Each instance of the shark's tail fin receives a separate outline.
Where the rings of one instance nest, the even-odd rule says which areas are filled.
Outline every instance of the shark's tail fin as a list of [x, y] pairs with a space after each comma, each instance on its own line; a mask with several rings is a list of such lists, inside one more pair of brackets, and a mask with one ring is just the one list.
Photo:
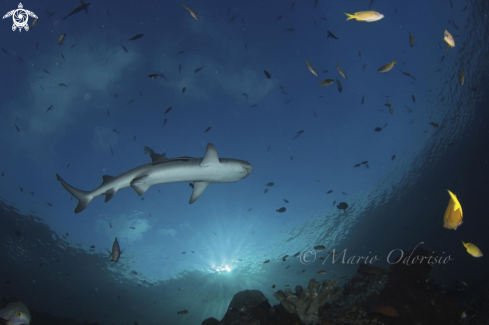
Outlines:
[[56, 176], [57, 180], [61, 182], [61, 184], [70, 194], [76, 198], [79, 202], [77, 206], [74, 211], [76, 213], [83, 211], [93, 198], [88, 191], [83, 191], [75, 188], [66, 183], [57, 173]]

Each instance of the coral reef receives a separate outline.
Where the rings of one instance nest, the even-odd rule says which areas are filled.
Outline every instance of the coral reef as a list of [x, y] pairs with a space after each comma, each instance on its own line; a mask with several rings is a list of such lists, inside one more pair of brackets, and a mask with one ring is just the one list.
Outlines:
[[328, 281], [322, 281], [318, 282], [314, 279], [311, 279], [309, 283], [308, 288], [304, 290], [300, 285], [296, 286], [296, 293], [294, 294], [287, 288], [285, 293], [280, 290], [274, 293], [274, 297], [278, 299], [287, 311], [291, 313], [296, 313], [304, 324], [315, 324], [319, 322], [318, 309], [326, 303], [335, 300], [340, 297], [343, 291], [343, 288], [337, 286], [337, 281], [332, 280]]

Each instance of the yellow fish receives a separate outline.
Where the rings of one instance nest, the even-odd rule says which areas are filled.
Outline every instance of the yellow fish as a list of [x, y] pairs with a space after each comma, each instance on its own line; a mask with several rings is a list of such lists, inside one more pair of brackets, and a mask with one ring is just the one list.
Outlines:
[[196, 13], [192, 10], [183, 4], [182, 5], [183, 7], [188, 10], [193, 18], [197, 21], [199, 20], [199, 19]]
[[451, 47], [455, 47], [455, 43], [453, 38], [451, 34], [446, 30], [445, 29], [444, 35], [444, 39], [443, 39], [447, 44], [447, 50]]
[[316, 71], [314, 67], [311, 66], [308, 60], [306, 60], [306, 63], [310, 72], [316, 76], [318, 76], [318, 72]]
[[373, 11], [362, 11], [360, 12], [356, 12], [356, 13], [352, 15], [347, 13], [344, 13], [348, 16], [347, 20], [354, 19], [358, 21], [372, 22], [377, 21], [385, 17], [384, 16], [384, 15], [380, 13]]
[[347, 75], [346, 74], [340, 67], [340, 62], [338, 62], [338, 66], [337, 69], [342, 77], [345, 79], [347, 79]]
[[332, 79], [327, 79], [319, 83], [320, 86], [328, 86], [334, 83], [334, 80]]
[[63, 33], [63, 35], [62, 33], [58, 39], [57, 43], [60, 47], [62, 45], [66, 35], [66, 33]]
[[447, 190], [450, 196], [451, 197], [447, 208], [444, 217], [444, 228], [456, 230], [463, 222], [463, 215], [462, 208], [455, 194], [448, 190]]
[[411, 47], [414, 47], [415, 40], [413, 35], [410, 33], [409, 40]]
[[465, 243], [462, 241], [463, 244], [467, 250], [468, 253], [474, 257], [482, 257], [483, 255], [480, 250], [477, 246], [471, 243]]
[[462, 66], [460, 77], [460, 85], [463, 86], [465, 77], [465, 73], [463, 68]]
[[398, 61], [393, 60], [392, 62], [384, 65], [378, 69], [379, 74], [380, 73], [384, 73], [390, 71], [394, 66], [394, 64]]

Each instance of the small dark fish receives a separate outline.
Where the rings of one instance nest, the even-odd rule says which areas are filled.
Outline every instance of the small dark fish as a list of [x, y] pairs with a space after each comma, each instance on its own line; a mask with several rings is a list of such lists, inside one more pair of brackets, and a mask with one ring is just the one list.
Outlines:
[[359, 51], [359, 58], [361, 58], [361, 51]]
[[277, 212], [282, 213], [286, 211], [286, 208], [284, 207], [279, 208], [281, 209], [276, 210]]
[[368, 164], [368, 161], [364, 161], [360, 164]]
[[439, 124], [434, 122], [432, 122], [428, 123], [434, 127], [439, 127]]
[[110, 14], [108, 10], [106, 10], [106, 13], [109, 18], [110, 21], [111, 19], [111, 18]]
[[109, 222], [109, 227], [112, 228], [111, 222], [110, 224]]
[[393, 155], [391, 159], [392, 161], [395, 160], [396, 156], [397, 155]]
[[445, 56], [446, 55], [442, 56], [440, 63], [443, 62], [443, 61], [445, 57]]
[[268, 71], [264, 70], [264, 71], [266, 78], [270, 79], [271, 77], [271, 75]]
[[94, 249], [95, 247], [95, 245], [91, 245], [90, 248], [90, 249]]
[[382, 128], [378, 127], [376, 127], [374, 131], [377, 132], [381, 132], [382, 130]]
[[[73, 48], [78, 45], [76, 43], [72, 45], [71, 44], [70, 48]], [[127, 50], [126, 51], [127, 53]]]
[[266, 189], [264, 190], [264, 194], [265, 194], [270, 190]]
[[134, 142], [136, 140], [136, 136], [134, 136], [133, 139]]
[[281, 14], [276, 20], [276, 21], [281, 20], [283, 16]]
[[211, 131], [211, 127], [209, 127], [203, 132], [205, 133], [209, 131], [210, 129]]
[[17, 58], [20, 62], [24, 63], [24, 62], [20, 56], [17, 56]]
[[21, 193], [23, 193], [23, 188], [21, 187], [19, 187]]
[[314, 7], [315, 10], [317, 5], [317, 4], [319, 0], [315, 0]]
[[127, 48], [121, 44], [120, 45], [126, 53], [127, 52], [128, 52]]
[[60, 55], [63, 59], [65, 62], [65, 58], [63, 54], [63, 53], [60, 53]]
[[247, 96], [246, 97], [248, 100], [248, 95], [246, 93], [242, 93], [243, 96]]
[[334, 191], [332, 190], [328, 190], [330, 191], [326, 192], [326, 194], [330, 194]]
[[244, 45], [246, 52], [247, 50], [247, 43], [245, 41]]
[[109, 145], [110, 151], [112, 156], [114, 156], [114, 152], [111, 146], [112, 145]]
[[186, 87], [183, 87], [182, 90], [182, 94], [185, 93], [186, 89]]
[[244, 18], [241, 18], [242, 23], [244, 24], [245, 23]]
[[136, 40], [144, 36], [144, 34], [138, 34], [134, 36], [129, 39], [129, 41]]
[[164, 114], [164, 115], [171, 111], [172, 107], [171, 105], [168, 109], [167, 107], [167, 109]]
[[364, 64], [362, 70], [362, 74], [364, 72], [364, 68], [365, 69], [367, 64]]
[[226, 17], [229, 13], [231, 8], [229, 6], [227, 12]]
[[330, 37], [335, 38], [333, 39], [339, 40], [339, 38], [335, 36], [332, 32], [328, 30], [327, 33], [328, 33], [327, 38]]
[[[35, 47], [36, 47], [36, 51], [38, 51], [38, 46], [39, 46], [38, 42], [36, 42]], [[3, 50], [3, 49], [2, 48], [2, 50]]]
[[294, 140], [298, 137], [303, 133], [304, 133], [304, 130], [299, 130], [301, 131], [298, 131], [296, 135], [293, 139]]
[[18, 133], [19, 131], [20, 133], [20, 131], [19, 127], [15, 124], [14, 125], [16, 129]]
[[162, 77], [162, 75], [160, 74], [150, 74], [145, 77], [149, 78], [154, 79]]
[[317, 115], [315, 111], [313, 110], [315, 109], [312, 109], [315, 117], [317, 117]]
[[292, 161], [293, 160], [293, 156], [291, 156], [290, 160]]
[[163, 122], [163, 125], [164, 127], [167, 121], [166, 117]]
[[291, 10], [290, 10], [292, 13], [293, 8], [294, 10], [295, 2], [293, 2], [291, 6]]
[[4, 48], [0, 48], [2, 52], [6, 53], [4, 54], [9, 54]]
[[134, 227], [129, 227], [129, 228], [134, 230], [136, 228]]
[[354, 167], [354, 168], [359, 167], [362, 165], [360, 164], [356, 164]]
[[178, 70], [179, 72], [179, 76], [181, 72], [181, 67], [182, 67], [180, 63]]
[[177, 55], [183, 54], [185, 52], [182, 50], [178, 52]]
[[249, 108], [249, 109], [255, 107], [259, 106], [255, 103], [256, 104], [252, 104]]
[[287, 100], [286, 102], [287, 104], [293, 101], [294, 100]]
[[47, 12], [49, 11], [44, 10], [44, 11], [47, 15], [47, 18], [49, 18], [57, 12], [58, 11], [55, 11], [51, 13]]
[[205, 67], [205, 65], [203, 66], [198, 68], [193, 72], [195, 73], [199, 72], [201, 70]]
[[270, 187], [273, 186], [274, 186], [274, 182], [270, 182], [265, 185]]
[[337, 85], [338, 89], [341, 94], [343, 88], [342, 87], [340, 80], [339, 81], [336, 77]]
[[63, 20], [69, 17], [70, 16], [75, 14], [83, 10], [88, 14], [88, 10], [87, 9], [90, 4], [91, 3], [84, 3], [83, 0], [79, 0], [81, 1], [81, 5], [80, 5], [74, 9], [68, 14], [62, 18], [60, 19]]
[[[49, 207], [52, 207], [52, 204], [48, 202], [46, 202]], [[32, 193], [32, 192], [31, 191], [31, 193]]]
[[134, 103], [134, 99], [132, 99], [128, 101], [126, 105], [128, 105], [132, 103], [133, 101]]
[[233, 20], [234, 22], [234, 20], [236, 16], [233, 16], [227, 24], [229, 25]]
[[119, 95], [115, 93], [113, 95], [114, 98], [117, 98]]
[[116, 129], [112, 128], [112, 131], [115, 133], [120, 134]]
[[293, 28], [286, 28], [285, 31], [289, 31], [290, 32], [296, 30]]
[[107, 111], [107, 116], [110, 117], [110, 114], [108, 108], [106, 109]]
[[139, 94], [142, 96], [143, 96], [143, 93], [138, 89]]
[[416, 100], [414, 95], [413, 93], [412, 98], [413, 102], [416, 103]]
[[374, 2], [374, 0], [371, 0], [369, 4], [369, 10], [370, 8]]
[[365, 96], [363, 93], [361, 104], [363, 105], [364, 104]]
[[180, 315], [186, 314], [189, 313], [187, 310], [181, 310], [183, 311], [178, 311], [177, 314]]
[[52, 109], [53, 105], [50, 105], [45, 112], [46, 113], [50, 110]]
[[43, 69], [44, 72], [48, 74], [52, 74], [50, 72], [45, 69]]
[[404, 71], [399, 70], [403, 73], [403, 74], [409, 77], [411, 77], [415, 80], [418, 80], [416, 78], [409, 73]]

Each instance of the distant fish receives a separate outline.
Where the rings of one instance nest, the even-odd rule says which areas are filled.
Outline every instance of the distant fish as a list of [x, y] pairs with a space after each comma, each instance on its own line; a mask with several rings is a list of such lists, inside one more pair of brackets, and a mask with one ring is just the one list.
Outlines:
[[271, 186], [269, 187], [274, 186], [274, 183], [272, 182], [270, 182], [265, 185], [267, 186]]
[[462, 241], [463, 244], [467, 250], [468, 253], [474, 257], [482, 257], [483, 255], [479, 248], [475, 245], [471, 243], [465, 243]]
[[53, 105], [50, 105], [45, 112], [46, 113], [52, 109]]
[[444, 228], [456, 230], [463, 222], [463, 214], [461, 205], [456, 195], [451, 192], [452, 191], [447, 190], [450, 196], [450, 200], [444, 215]]
[[127, 48], [121, 44], [120, 45], [126, 53], [127, 52], [128, 52]]
[[334, 191], [332, 190], [328, 190], [330, 191], [326, 192], [326, 194], [330, 194]]
[[308, 60], [306, 60], [306, 63], [309, 70], [313, 75], [318, 76], [318, 73], [315, 68], [311, 66]]
[[455, 47], [455, 42], [452, 35], [446, 30], [444, 32], [444, 36], [443, 40], [447, 43], [447, 50], [451, 47]]
[[232, 21], [235, 21], [233, 20], [237, 17], [235, 16], [233, 16], [227, 24], [229, 25]]
[[136, 34], [136, 35], [130, 38], [129, 41], [136, 40], [144, 36], [144, 34]]
[[84, 3], [83, 0], [79, 0], [81, 1], [81, 5], [77, 7], [65, 16], [59, 20], [63, 20], [69, 17], [70, 16], [75, 14], [83, 10], [88, 14], [88, 10], [87, 9], [90, 4], [91, 3]]
[[211, 131], [211, 127], [207, 127], [209, 128], [205, 128], [207, 129], [203, 132], [205, 133], [209, 131], [210, 129]]
[[66, 35], [66, 33], [64, 33], [60, 35], [58, 39], [57, 43], [60, 47], [62, 45]]
[[326, 247], [322, 245], [317, 245], [319, 246], [314, 246], [314, 250], [325, 250], [326, 248]]
[[301, 131], [298, 131], [296, 135], [293, 139], [294, 140], [298, 137], [303, 133], [304, 133], [304, 130], [299, 130]]
[[262, 263], [265, 264], [266, 264], [270, 262], [270, 260], [266, 260], [266, 261]]
[[264, 70], [264, 71], [266, 78], [270, 79], [271, 77], [271, 75], [268, 71]]
[[283, 199], [285, 203], [289, 203], [290, 202], [286, 199]]
[[178, 311], [177, 314], [180, 315], [188, 314], [189, 312], [186, 310], [181, 310], [183, 311]]
[[182, 5], [183, 7], [188, 10], [192, 17], [197, 21], [199, 20], [199, 19], [196, 13], [191, 9], [183, 4]]
[[270, 189], [265, 189], [264, 192], [265, 195], [269, 190]]
[[193, 72], [195, 73], [199, 72], [201, 70], [205, 67], [205, 65], [203, 66], [198, 68]]
[[338, 64], [337, 69], [341, 76], [345, 79], [347, 79], [347, 75], [346, 74], [340, 67], [340, 62], [338, 62]]
[[386, 64], [382, 66], [378, 69], [378, 73], [384, 73], [390, 71], [394, 66], [394, 64], [398, 61], [393, 60], [391, 63]]
[[276, 210], [277, 212], [282, 213], [286, 211], [286, 208], [285, 207], [281, 207], [281, 208]]
[[356, 19], [357, 21], [370, 22], [374, 22], [382, 19], [384, 16], [383, 14], [373, 11], [361, 11], [363, 12], [358, 12], [352, 15], [353, 14], [344, 13], [348, 16], [347, 20]]
[[332, 33], [332, 32], [328, 30], [327, 33], [328, 33], [327, 38], [330, 37], [335, 38], [333, 39], [339, 40], [339, 38]]
[[343, 88], [342, 87], [340, 80], [336, 78], [337, 84], [338, 89], [341, 94]]

